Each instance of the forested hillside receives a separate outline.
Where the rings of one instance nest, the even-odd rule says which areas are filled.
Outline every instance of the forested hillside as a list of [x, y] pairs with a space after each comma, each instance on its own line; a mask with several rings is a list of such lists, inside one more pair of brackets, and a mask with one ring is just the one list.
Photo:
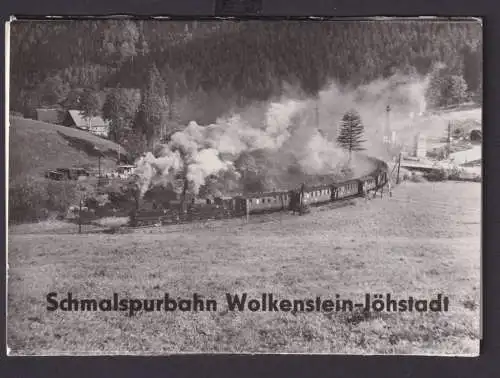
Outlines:
[[90, 114], [102, 112], [113, 122], [112, 138], [118, 141], [132, 130], [137, 135], [162, 137], [191, 120], [206, 124], [234, 107], [268, 99], [282, 91], [284, 85], [297, 86], [304, 94], [314, 95], [332, 80], [344, 86], [355, 87], [399, 72], [411, 75], [434, 75], [436, 84], [429, 90], [430, 104], [440, 105], [446, 102], [439, 96], [478, 97], [481, 91], [482, 59], [481, 24], [476, 22], [393, 21], [389, 22], [359, 21], [328, 22], [300, 21], [272, 22], [222, 22], [122, 21], [74, 21], [18, 22], [11, 26], [11, 110], [32, 118], [37, 107], [58, 105], [64, 108], [79, 108]]
[[[78, 21], [14, 22], [11, 27], [10, 110], [13, 114], [35, 119], [37, 107], [80, 109], [85, 117], [100, 115], [111, 123], [110, 139], [121, 144], [136, 162], [141, 195], [159, 187], [169, 191], [211, 195], [291, 189], [303, 182], [322, 182], [324, 176], [330, 179], [364, 174], [371, 169], [361, 158], [346, 159], [345, 147], [337, 146], [338, 126], [346, 110], [355, 109], [363, 125], [363, 151], [372, 157], [383, 153], [381, 132], [386, 122], [386, 106], [391, 106], [391, 126], [396, 130], [414, 126], [413, 117], [431, 107], [459, 104], [471, 100], [480, 100], [482, 69], [481, 25], [477, 22], [391, 21], [297, 22], [242, 22], [222, 21], [190, 22], [113, 20], [109, 21]], [[64, 138], [46, 139], [47, 127], [17, 118], [10, 126], [19, 128], [11, 134], [11, 148], [24, 134], [40, 153], [19, 155], [16, 160], [19, 182], [10, 183], [11, 206], [10, 213], [31, 214], [27, 209], [41, 208], [63, 210], [76, 198], [76, 189], [63, 186], [56, 193], [52, 182], [41, 184], [37, 169], [61, 161], [70, 164], [96, 161], [95, 157], [67, 148]]]

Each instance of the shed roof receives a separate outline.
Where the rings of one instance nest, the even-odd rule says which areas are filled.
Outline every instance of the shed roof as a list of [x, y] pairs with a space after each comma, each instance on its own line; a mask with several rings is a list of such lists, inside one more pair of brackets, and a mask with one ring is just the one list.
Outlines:
[[44, 122], [55, 124], [59, 123], [61, 120], [61, 110], [53, 108], [39, 108], [35, 110], [37, 115], [37, 120]]
[[286, 191], [272, 191], [274, 192], [269, 192], [255, 193], [247, 194], [242, 196], [238, 196], [236, 197], [251, 198], [261, 198], [272, 197], [280, 195], [288, 194], [290, 192]]

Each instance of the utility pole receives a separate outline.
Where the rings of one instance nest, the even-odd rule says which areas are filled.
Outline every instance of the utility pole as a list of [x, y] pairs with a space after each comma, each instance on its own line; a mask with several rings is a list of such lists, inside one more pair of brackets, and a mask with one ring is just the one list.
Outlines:
[[[115, 131], [115, 141], [118, 145], [118, 160], [117, 164], [119, 165], [121, 161], [121, 145], [122, 141], [120, 137], [119, 136], [123, 137], [123, 132], [121, 132], [117, 131], [116, 133]], [[119, 119], [119, 124], [122, 125], [123, 125], [123, 120], [121, 116]]]
[[246, 223], [249, 223], [249, 219], [250, 209], [249, 199], [247, 197], [245, 200], [245, 207], [246, 219]]
[[398, 159], [397, 173], [396, 184], [399, 184], [400, 180], [400, 172], [401, 160], [402, 154], [400, 151]]
[[101, 173], [101, 151], [98, 147], [94, 146], [94, 152], [97, 153], [98, 161], [98, 176], [97, 187], [101, 186], [100, 185]]
[[304, 202], [304, 198], [305, 184], [304, 182], [301, 186], [300, 190], [299, 205], [299, 215], [302, 215], [304, 210], [303, 207], [305, 206]]
[[82, 218], [83, 202], [85, 198], [85, 187], [81, 185], [77, 185], [79, 186], [77, 187], [80, 192], [80, 196], [78, 218], [78, 233], [81, 234], [82, 228]]
[[78, 233], [81, 234], [82, 224], [82, 198], [80, 197], [79, 211], [78, 222]]
[[447, 156], [448, 158], [451, 152], [451, 133], [452, 125], [450, 120], [448, 123], [448, 129], [447, 146]]
[[386, 110], [386, 123], [383, 138], [384, 138], [384, 142], [389, 143], [390, 143], [391, 134], [390, 127], [390, 113], [391, 109], [390, 105], [387, 105]]

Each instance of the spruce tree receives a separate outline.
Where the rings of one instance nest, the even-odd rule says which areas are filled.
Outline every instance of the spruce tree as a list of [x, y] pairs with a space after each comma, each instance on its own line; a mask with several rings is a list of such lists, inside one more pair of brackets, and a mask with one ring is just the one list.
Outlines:
[[445, 81], [446, 72], [443, 67], [439, 65], [434, 68], [431, 72], [429, 76], [429, 83], [426, 89], [425, 95], [428, 108], [438, 108], [444, 105], [445, 101], [443, 98], [443, 89]]
[[135, 120], [135, 128], [145, 136], [148, 150], [152, 150], [155, 138], [161, 136], [168, 111], [168, 106], [165, 94], [165, 84], [156, 66], [154, 64], [150, 66], [145, 85], [141, 90], [141, 102]]
[[458, 105], [466, 100], [467, 100], [467, 84], [463, 77], [459, 75], [453, 75], [445, 78], [442, 89], [442, 97], [444, 102], [448, 105]]
[[112, 90], [106, 97], [102, 110], [104, 119], [110, 122], [109, 138], [114, 141], [118, 141], [119, 130], [123, 128], [123, 116], [120, 107], [119, 96], [116, 90]]
[[361, 121], [360, 115], [354, 110], [351, 110], [344, 114], [341, 122], [341, 126], [339, 135], [337, 139], [338, 144], [344, 149], [349, 150], [349, 161], [351, 158], [352, 151], [359, 151], [364, 150], [362, 143], [366, 141], [362, 139], [364, 132], [364, 127]]
[[79, 102], [81, 112], [85, 119], [89, 122], [89, 127], [92, 118], [99, 115], [101, 108], [101, 104], [99, 99], [99, 95], [97, 94], [95, 90], [89, 89], [84, 89]]
[[104, 103], [102, 111], [104, 119], [110, 121], [111, 128], [109, 138], [119, 143], [124, 135], [125, 136], [130, 131], [129, 128], [134, 118], [137, 106], [133, 98], [133, 92], [118, 88], [109, 92]]

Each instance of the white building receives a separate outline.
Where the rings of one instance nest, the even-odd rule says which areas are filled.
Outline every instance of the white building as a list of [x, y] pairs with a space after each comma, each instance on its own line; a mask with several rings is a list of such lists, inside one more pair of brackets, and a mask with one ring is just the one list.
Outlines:
[[415, 138], [414, 149], [414, 156], [420, 158], [425, 158], [427, 154], [426, 137], [423, 133], [418, 133]]
[[108, 137], [110, 125], [108, 121], [103, 120], [103, 118], [99, 116], [89, 117], [85, 117], [80, 110], [68, 110], [67, 114], [63, 122], [65, 126], [78, 128], [99, 136]]

